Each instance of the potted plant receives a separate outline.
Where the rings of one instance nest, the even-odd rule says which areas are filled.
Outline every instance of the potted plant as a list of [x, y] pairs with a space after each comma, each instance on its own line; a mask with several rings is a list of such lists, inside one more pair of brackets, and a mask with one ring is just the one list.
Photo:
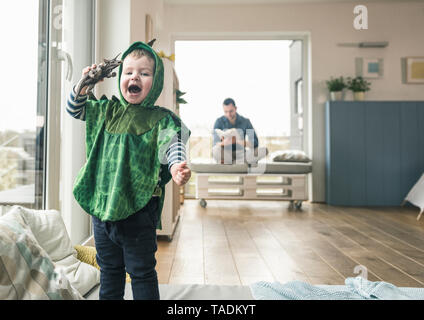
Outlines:
[[365, 92], [370, 90], [370, 87], [371, 83], [367, 81], [363, 78], [363, 77], [360, 76], [353, 78], [348, 78], [347, 88], [353, 92], [355, 102], [356, 101], [360, 101], [364, 100], [365, 94]]
[[342, 76], [338, 78], [335, 78], [331, 77], [330, 80], [326, 80], [327, 87], [330, 92], [330, 98], [332, 101], [337, 100], [343, 100], [343, 89], [347, 87], [347, 86]]

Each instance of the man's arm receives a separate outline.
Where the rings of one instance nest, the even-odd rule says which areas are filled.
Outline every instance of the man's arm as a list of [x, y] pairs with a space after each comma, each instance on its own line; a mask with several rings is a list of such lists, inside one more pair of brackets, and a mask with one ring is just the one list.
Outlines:
[[249, 138], [249, 142], [251, 143], [252, 133], [253, 131], [253, 148], [257, 148], [258, 146], [258, 139], [255, 131], [249, 119], [247, 119], [246, 133]]
[[215, 123], [213, 129], [213, 145], [214, 147], [217, 143], [221, 143], [221, 139], [220, 138], [216, 132], [215, 129], [219, 129], [223, 130], [224, 129], [221, 122], [219, 118], [215, 121]]

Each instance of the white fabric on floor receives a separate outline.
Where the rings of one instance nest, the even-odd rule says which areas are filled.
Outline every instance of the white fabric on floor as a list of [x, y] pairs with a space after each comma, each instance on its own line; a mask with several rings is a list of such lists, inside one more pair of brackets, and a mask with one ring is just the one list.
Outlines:
[[412, 188], [408, 194], [405, 199], [405, 201], [409, 201], [412, 204], [420, 208], [420, 212], [417, 218], [417, 220], [419, 220], [424, 210], [424, 174], [422, 174], [422, 176]]
[[[227, 285], [212, 285], [190, 284], [159, 284], [160, 298], [162, 300], [254, 300], [249, 286]], [[99, 300], [99, 290], [100, 286], [98, 285], [84, 297], [88, 300]], [[130, 283], [126, 283], [124, 298], [126, 300], [132, 300], [132, 292]]]

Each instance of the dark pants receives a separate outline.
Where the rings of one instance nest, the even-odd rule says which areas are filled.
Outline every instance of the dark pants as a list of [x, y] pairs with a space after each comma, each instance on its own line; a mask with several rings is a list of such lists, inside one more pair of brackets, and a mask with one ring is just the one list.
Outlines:
[[100, 300], [122, 300], [124, 296], [126, 272], [130, 274], [133, 296], [134, 300], [159, 300], [159, 294], [157, 274], [155, 268], [156, 263], [155, 254], [157, 249], [156, 234], [156, 228], [158, 220], [158, 213], [159, 197], [152, 197], [144, 208], [125, 219], [118, 221], [109, 221], [103, 222], [99, 219], [93, 216], [92, 218], [94, 230], [95, 245], [97, 252], [96, 258], [101, 271], [100, 280], [100, 292], [99, 296]]

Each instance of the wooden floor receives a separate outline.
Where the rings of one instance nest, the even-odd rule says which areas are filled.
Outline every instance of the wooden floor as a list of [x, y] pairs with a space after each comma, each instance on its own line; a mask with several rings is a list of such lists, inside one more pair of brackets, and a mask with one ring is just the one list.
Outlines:
[[336, 207], [323, 204], [304, 203], [302, 212], [288, 209], [288, 202], [268, 201], [251, 201], [209, 200], [206, 208], [201, 208], [197, 200], [185, 200], [181, 210], [181, 217], [172, 242], [161, 239], [158, 240], [157, 267], [159, 283], [166, 284], [207, 284], [246, 285], [258, 281], [274, 281], [285, 282], [295, 280], [305, 281], [314, 284], [344, 284], [345, 278], [362, 274], [372, 281], [387, 281], [397, 286], [410, 287], [424, 287], [424, 219], [416, 220], [418, 208], [366, 208]]

